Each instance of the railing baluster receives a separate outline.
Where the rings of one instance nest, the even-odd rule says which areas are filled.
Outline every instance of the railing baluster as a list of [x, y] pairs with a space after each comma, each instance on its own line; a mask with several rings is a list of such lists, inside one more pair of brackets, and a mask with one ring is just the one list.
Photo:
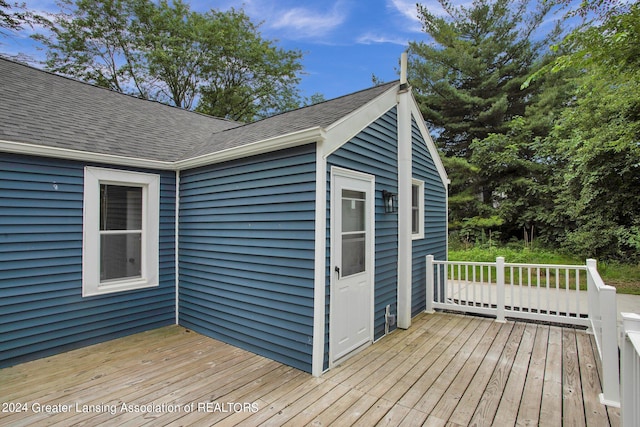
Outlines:
[[536, 276], [536, 313], [540, 313], [541, 298], [540, 295], [540, 277], [541, 271], [539, 266], [534, 269]]
[[477, 306], [477, 298], [476, 289], [477, 285], [476, 278], [476, 268], [473, 264], [472, 267], [472, 276], [473, 292], [473, 296], [474, 306]]
[[551, 272], [549, 267], [546, 268], [546, 273], [545, 277], [547, 281], [547, 314], [551, 315]]
[[469, 294], [469, 283], [468, 264], [465, 264], [464, 272], [465, 278], [465, 293], [466, 305], [470, 305]]
[[570, 317], [570, 289], [569, 270], [565, 268], [565, 282], [566, 290], [565, 288], [566, 306], [566, 317]]
[[559, 269], [556, 268], [556, 316], [560, 316], [560, 283], [558, 282], [559, 278], [558, 277], [560, 273]]
[[496, 260], [496, 274], [497, 290], [496, 294], [497, 304], [497, 322], [505, 322], [505, 263], [503, 257], [498, 257]]
[[576, 279], [575, 278], [576, 286], [576, 317], [580, 318], [581, 316], [581, 311], [580, 298], [581, 294], [580, 289], [580, 271], [577, 269], [575, 269], [574, 272]]
[[523, 302], [524, 297], [523, 284], [523, 269], [520, 265], [520, 267], [518, 267], [518, 278], [519, 304], [520, 310], [523, 310], [524, 303]]
[[480, 273], [481, 293], [481, 299], [484, 305], [485, 301], [484, 292], [485, 288], [484, 281], [484, 267], [482, 266], [480, 266]]

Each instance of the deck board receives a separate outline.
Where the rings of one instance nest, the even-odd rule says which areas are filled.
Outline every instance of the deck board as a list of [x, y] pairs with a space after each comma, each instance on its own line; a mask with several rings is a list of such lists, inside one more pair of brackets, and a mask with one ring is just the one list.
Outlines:
[[[55, 426], [116, 424], [121, 426], [168, 425], [220, 426], [377, 425], [402, 426], [563, 425], [563, 419], [574, 425], [619, 426], [619, 410], [602, 406], [598, 398], [601, 388], [599, 366], [592, 336], [576, 329], [521, 322], [498, 323], [488, 319], [444, 313], [418, 315], [409, 330], [397, 330], [317, 378], [292, 368], [175, 326], [139, 334], [0, 370], [0, 401], [25, 403], [29, 411], [17, 413], [0, 412], [0, 425], [25, 426], [44, 423]], [[71, 406], [71, 411], [60, 413], [34, 412], [36, 405]], [[78, 412], [75, 404], [115, 408], [114, 414], [96, 411]], [[123, 411], [122, 403], [133, 405], [156, 405], [139, 411]], [[238, 403], [243, 410], [229, 410], [219, 405]], [[171, 405], [180, 410], [166, 410]]]

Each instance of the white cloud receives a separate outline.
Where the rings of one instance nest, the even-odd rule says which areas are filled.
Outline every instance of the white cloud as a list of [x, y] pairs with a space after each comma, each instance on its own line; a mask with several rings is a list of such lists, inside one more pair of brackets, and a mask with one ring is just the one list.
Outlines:
[[406, 0], [387, 0], [388, 6], [395, 10], [407, 18], [412, 21], [419, 22], [416, 4], [416, 1]]
[[418, 16], [417, 8], [415, 0], [387, 0], [387, 8], [398, 13], [403, 21], [402, 27], [405, 31], [416, 32], [420, 32], [422, 28], [422, 24]]
[[[226, 10], [231, 7], [242, 8], [256, 22], [262, 23], [262, 28], [270, 33], [275, 32], [279, 38], [296, 39], [310, 39], [326, 37], [345, 23], [349, 14], [349, 8], [347, 4], [351, 0], [339, 0], [331, 2], [312, 1], [304, 3], [297, 0], [222, 0], [217, 4], [217, 9]], [[198, 11], [209, 4], [204, 0], [193, 0], [192, 4], [198, 4]]]
[[388, 36], [384, 34], [375, 33], [371, 32], [368, 32], [360, 36], [360, 37], [356, 40], [358, 44], [367, 44], [365, 45], [374, 44], [394, 44], [404, 46], [408, 46], [408, 39], [395, 36]]
[[299, 38], [312, 38], [325, 36], [342, 25], [346, 21], [347, 11], [341, 6], [341, 2], [337, 2], [329, 11], [320, 11], [302, 7], [297, 7], [274, 14], [265, 24], [272, 28], [287, 31], [290, 37]]

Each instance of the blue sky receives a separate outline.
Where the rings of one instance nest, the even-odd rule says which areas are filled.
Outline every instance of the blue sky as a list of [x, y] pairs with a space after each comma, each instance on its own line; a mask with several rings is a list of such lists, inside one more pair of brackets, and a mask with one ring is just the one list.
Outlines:
[[[301, 89], [304, 96], [320, 93], [328, 99], [370, 87], [372, 83], [372, 75], [385, 82], [397, 79], [400, 54], [407, 49], [408, 41], [426, 40], [426, 36], [421, 30], [421, 25], [417, 17], [416, 0], [223, 0], [217, 1], [189, 0], [192, 10], [205, 11], [211, 8], [226, 10], [231, 7], [243, 8], [255, 23], [262, 22], [260, 30], [264, 38], [276, 41], [280, 47], [287, 49], [299, 49], [304, 53]], [[45, 57], [44, 52], [35, 50], [33, 43], [26, 36], [28, 31], [0, 39], [0, 51], [11, 54], [27, 53], [39, 60]], [[39, 11], [58, 11], [54, 0], [25, 0], [29, 9]], [[436, 0], [420, 1], [433, 12], [438, 14], [442, 10]], [[454, 4], [463, 4], [466, 2], [454, 0]]]

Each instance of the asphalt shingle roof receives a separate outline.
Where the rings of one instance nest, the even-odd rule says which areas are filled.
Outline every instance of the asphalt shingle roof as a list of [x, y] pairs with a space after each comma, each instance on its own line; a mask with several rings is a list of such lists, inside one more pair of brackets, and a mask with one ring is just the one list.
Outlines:
[[262, 120], [215, 133], [201, 146], [188, 153], [186, 157], [190, 158], [261, 141], [266, 139], [288, 134], [316, 127], [325, 128], [373, 100], [397, 84], [397, 82], [391, 82], [320, 103], [287, 112]]
[[240, 123], [224, 120], [129, 96], [40, 70], [0, 58], [0, 139], [53, 147], [163, 161], [172, 161], [210, 137], [212, 133], [240, 125]]
[[0, 140], [28, 143], [38, 145], [161, 161], [175, 161], [212, 153], [315, 127], [326, 127], [374, 99], [392, 87], [396, 82], [386, 84], [247, 124], [220, 119], [125, 95], [0, 58]]

